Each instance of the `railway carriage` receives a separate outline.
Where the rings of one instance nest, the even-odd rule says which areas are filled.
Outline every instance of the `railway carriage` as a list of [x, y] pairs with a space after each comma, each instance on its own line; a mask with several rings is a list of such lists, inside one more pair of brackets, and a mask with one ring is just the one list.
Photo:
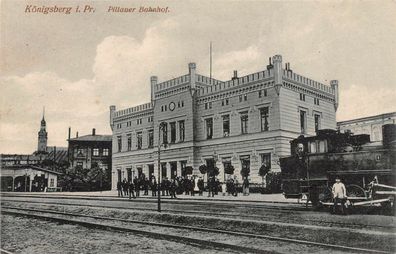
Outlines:
[[383, 142], [370, 142], [370, 135], [354, 135], [349, 132], [342, 133], [335, 130], [319, 130], [316, 136], [310, 137], [301, 136], [291, 141], [291, 156], [280, 159], [282, 183], [282, 189], [286, 198], [300, 198], [304, 196], [315, 206], [326, 204], [331, 204], [332, 199], [331, 188], [336, 176], [340, 177], [346, 186], [349, 203], [356, 206], [361, 205], [376, 205], [393, 206], [393, 201], [396, 193], [396, 142], [396, 124], [383, 125]]

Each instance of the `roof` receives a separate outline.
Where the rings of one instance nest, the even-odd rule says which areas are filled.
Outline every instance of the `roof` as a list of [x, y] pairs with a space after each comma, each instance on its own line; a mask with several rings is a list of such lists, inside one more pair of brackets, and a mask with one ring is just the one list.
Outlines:
[[54, 174], [59, 175], [63, 174], [62, 173], [51, 170], [44, 168], [32, 165], [5, 165], [7, 166], [2, 166], [1, 169], [22, 169], [29, 168], [37, 170]]
[[111, 142], [112, 140], [112, 135], [84, 135], [86, 136], [82, 136], [74, 138], [71, 138], [67, 141], [87, 141], [104, 142]]
[[386, 113], [377, 115], [364, 117], [353, 119], [348, 120], [340, 121], [337, 122], [337, 126], [349, 124], [361, 122], [367, 121], [378, 120], [383, 120], [387, 118], [392, 118], [396, 117], [396, 112], [389, 112], [391, 113]]

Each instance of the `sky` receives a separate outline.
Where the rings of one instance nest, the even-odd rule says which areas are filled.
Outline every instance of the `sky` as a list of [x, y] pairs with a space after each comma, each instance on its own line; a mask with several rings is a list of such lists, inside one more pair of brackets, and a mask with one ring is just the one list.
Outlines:
[[[68, 127], [72, 127], [72, 136], [77, 131], [82, 135], [90, 134], [93, 127], [98, 134], [111, 134], [109, 123], [109, 105], [117, 105], [117, 110], [149, 102], [150, 98], [150, 76], [157, 75], [160, 82], [188, 73], [188, 62], [197, 63], [197, 72], [209, 76], [209, 44], [213, 41], [213, 77], [220, 80], [229, 80], [234, 69], [241, 76], [265, 69], [270, 56], [281, 54], [284, 62], [289, 62], [294, 72], [326, 84], [335, 79], [339, 80], [340, 92], [340, 103], [337, 113], [338, 121], [396, 111], [395, 101], [396, 95], [396, 1], [232, 1], [126, 1], [22, 1], [0, 0], [0, 153], [31, 153], [37, 149], [37, 138], [44, 107], [48, 134], [48, 146], [67, 146]], [[71, 14], [33, 12], [32, 7], [72, 7]], [[138, 13], [140, 6], [168, 8], [168, 13]], [[136, 8], [134, 13], [122, 13], [108, 12], [110, 6]], [[81, 9], [87, 6], [93, 7], [90, 12], [76, 12], [77, 5]]]

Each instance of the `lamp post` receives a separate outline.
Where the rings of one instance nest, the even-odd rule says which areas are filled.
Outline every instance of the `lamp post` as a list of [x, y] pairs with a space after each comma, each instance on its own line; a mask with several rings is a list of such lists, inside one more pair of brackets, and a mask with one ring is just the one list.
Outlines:
[[158, 206], [158, 212], [161, 212], [161, 198], [160, 194], [161, 172], [162, 169], [161, 166], [160, 157], [161, 147], [163, 144], [165, 148], [167, 144], [167, 140], [163, 140], [163, 143], [161, 143], [161, 129], [163, 132], [167, 125], [165, 122], [161, 122], [159, 125], [158, 140], [158, 175], [157, 188]]

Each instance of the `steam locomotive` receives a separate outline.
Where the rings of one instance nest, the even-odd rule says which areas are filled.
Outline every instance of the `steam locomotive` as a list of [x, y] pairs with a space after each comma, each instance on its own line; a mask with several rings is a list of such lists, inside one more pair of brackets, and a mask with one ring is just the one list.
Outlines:
[[300, 198], [304, 196], [316, 207], [326, 204], [331, 204], [332, 198], [331, 188], [336, 177], [340, 177], [346, 186], [348, 200], [355, 205], [389, 205], [393, 206], [393, 201], [396, 194], [396, 143], [396, 124], [387, 124], [382, 127], [383, 138], [382, 142], [370, 142], [370, 136], [365, 134], [359, 135], [353, 135], [352, 133], [326, 129], [318, 131], [316, 136], [308, 137], [301, 136], [291, 141], [291, 156], [280, 159], [282, 187], [285, 198]]

